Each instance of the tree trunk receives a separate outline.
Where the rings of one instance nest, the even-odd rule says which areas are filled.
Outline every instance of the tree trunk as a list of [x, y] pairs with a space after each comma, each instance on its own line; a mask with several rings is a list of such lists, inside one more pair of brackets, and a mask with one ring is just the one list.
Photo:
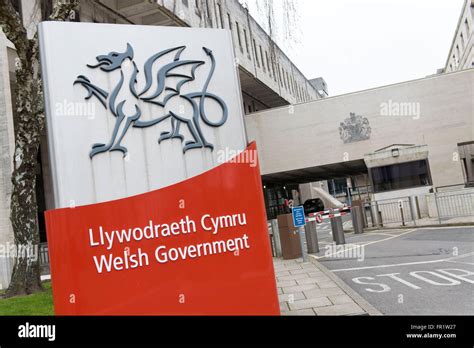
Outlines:
[[44, 126], [44, 115], [36, 112], [38, 104], [42, 97], [40, 81], [35, 76], [35, 68], [31, 62], [26, 66], [22, 66], [17, 72], [16, 98], [15, 103], [17, 112], [14, 161], [12, 177], [13, 188], [11, 198], [11, 212], [10, 217], [13, 229], [17, 253], [10, 285], [6, 292], [5, 296], [9, 297], [18, 295], [34, 293], [42, 289], [40, 278], [39, 251], [39, 234], [37, 220], [36, 177], [38, 163], [37, 158], [41, 136]]
[[[32, 39], [28, 39], [26, 31], [18, 14], [14, 9], [9, 0], [0, 0], [0, 24], [6, 36], [15, 46], [18, 57], [16, 75], [15, 100], [13, 104], [16, 108], [15, 147], [13, 164], [11, 206], [10, 218], [14, 234], [14, 239], [16, 247], [16, 254], [11, 281], [4, 297], [9, 297], [33, 293], [42, 290], [40, 275], [39, 252], [39, 233], [37, 221], [36, 175], [38, 167], [37, 157], [41, 138], [45, 123], [42, 84], [39, 66], [39, 52], [37, 35]], [[50, 20], [65, 20], [78, 5], [76, 0], [61, 2], [54, 9]]]

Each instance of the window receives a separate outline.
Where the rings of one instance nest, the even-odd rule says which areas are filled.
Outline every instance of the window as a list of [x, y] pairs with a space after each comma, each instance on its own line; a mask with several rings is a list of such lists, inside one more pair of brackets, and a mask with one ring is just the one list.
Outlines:
[[271, 72], [269, 60], [267, 51], [265, 51], [266, 62], [268, 70], [270, 77], [272, 77], [272, 73]]
[[462, 56], [461, 55], [460, 52], [459, 45], [456, 45], [456, 52], [458, 57]]
[[265, 62], [264, 60], [262, 47], [263, 46], [259, 45], [260, 55], [262, 63], [262, 67], [264, 72], [266, 71]]
[[279, 65], [277, 67], [279, 80], [281, 88], [282, 86], [283, 88], [283, 82], [281, 68]]
[[470, 34], [470, 30], [468, 20], [466, 17], [465, 22], [465, 26], [466, 32], [469, 38]]
[[260, 64], [258, 54], [257, 47], [255, 39], [254, 38], [253, 43], [254, 49], [256, 61], [258, 67], [260, 67]]
[[464, 37], [462, 32], [460, 35], [460, 36], [462, 48], [464, 51], [465, 46], [465, 42]]
[[431, 185], [431, 177], [427, 160], [420, 160], [418, 161], [408, 162], [385, 166], [372, 168], [370, 170], [373, 185], [375, 193], [393, 190], [397, 190]]
[[227, 13], [228, 21], [229, 28], [232, 32], [233, 27], [232, 29], [232, 24], [231, 17], [229, 13]]
[[189, 5], [188, 0], [182, 0], [183, 5], [187, 7], [189, 7]]
[[249, 56], [250, 59], [250, 53], [248, 39], [247, 33], [246, 29], [243, 30], [244, 33], [244, 37], [246, 49], [246, 51]]
[[224, 28], [224, 22], [222, 12], [222, 7], [220, 3], [218, 4], [217, 5], [218, 13], [220, 24], [220, 26], [223, 30]]
[[235, 24], [236, 22], [236, 28], [238, 39], [239, 47], [241, 51], [242, 52], [243, 52], [242, 39], [241, 41], [240, 27], [238, 22], [236, 20]]
[[206, 6], [207, 20], [208, 20], [211, 27], [213, 27], [211, 14], [210, 9], [209, 0], [206, 0]]
[[202, 17], [201, 8], [200, 0], [195, 0], [194, 4], [195, 6], [195, 12], [197, 16]]
[[462, 166], [463, 175], [465, 179], [465, 183], [466, 187], [474, 187], [474, 141], [468, 141], [470, 142], [458, 143], [458, 151]]
[[273, 58], [271, 62], [273, 75], [275, 82], [277, 82], [277, 77], [275, 71], [275, 64]]

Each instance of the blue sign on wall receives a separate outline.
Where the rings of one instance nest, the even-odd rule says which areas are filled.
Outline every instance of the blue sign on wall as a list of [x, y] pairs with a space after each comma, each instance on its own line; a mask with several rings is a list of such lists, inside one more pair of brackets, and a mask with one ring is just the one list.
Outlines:
[[299, 206], [297, 207], [293, 207], [292, 210], [293, 223], [295, 227], [300, 227], [305, 226], [306, 223], [304, 210], [303, 206]]

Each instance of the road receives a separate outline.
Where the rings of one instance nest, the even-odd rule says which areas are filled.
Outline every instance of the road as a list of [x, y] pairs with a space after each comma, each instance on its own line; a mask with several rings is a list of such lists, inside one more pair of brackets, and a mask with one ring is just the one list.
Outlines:
[[318, 236], [320, 244], [320, 252], [313, 255], [382, 313], [392, 315], [474, 315], [474, 227], [428, 228], [422, 228], [376, 231], [360, 235], [346, 234], [346, 246], [336, 248], [329, 233], [331, 228], [318, 225]]

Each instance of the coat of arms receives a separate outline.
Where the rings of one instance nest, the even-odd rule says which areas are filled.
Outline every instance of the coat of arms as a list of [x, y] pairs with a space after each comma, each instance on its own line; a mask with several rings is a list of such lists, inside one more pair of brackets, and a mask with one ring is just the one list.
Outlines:
[[344, 143], [350, 143], [369, 139], [371, 134], [371, 128], [368, 119], [366, 118], [351, 112], [349, 117], [342, 122], [340, 124], [339, 130], [340, 136]]
[[[143, 128], [153, 126], [166, 120], [170, 120], [170, 130], [161, 134], [157, 143], [171, 139], [179, 139], [184, 143], [183, 152], [193, 149], [206, 148], [213, 150], [214, 146], [206, 140], [201, 126], [220, 127], [226, 122], [228, 115], [228, 110], [225, 102], [218, 96], [209, 92], [208, 88], [214, 73], [216, 65], [215, 57], [210, 49], [203, 47], [203, 57], [207, 60], [197, 59], [182, 59], [182, 54], [187, 46], [182, 46], [171, 48], [158, 52], [147, 59], [141, 71], [134, 60], [134, 50], [128, 43], [125, 52], [113, 52], [95, 57], [98, 62], [94, 65], [86, 65], [93, 70], [99, 68], [103, 72], [109, 74], [116, 70], [120, 71], [112, 85], [109, 91], [92, 83], [88, 77], [81, 75], [73, 83], [82, 85], [88, 93], [85, 99], [96, 98], [102, 105], [115, 119], [115, 125], [108, 143], [98, 143], [93, 145], [90, 154], [91, 159], [98, 154], [110, 151], [119, 151], [126, 155], [128, 150], [121, 143], [130, 127]], [[197, 70], [207, 68], [206, 77], [199, 90], [189, 93], [181, 93], [181, 89], [188, 83], [195, 80]], [[191, 111], [186, 114], [177, 110], [173, 110], [168, 105], [171, 98], [180, 98], [180, 106], [186, 104]], [[206, 108], [206, 99], [211, 100], [218, 105], [221, 115], [208, 115]], [[186, 139], [179, 130], [182, 126], [187, 128], [192, 139]], [[142, 116], [146, 110], [139, 105], [149, 105], [152, 115], [147, 115], [146, 120]], [[123, 98], [124, 92], [130, 96]], [[208, 66], [206, 60], [211, 61]]]

